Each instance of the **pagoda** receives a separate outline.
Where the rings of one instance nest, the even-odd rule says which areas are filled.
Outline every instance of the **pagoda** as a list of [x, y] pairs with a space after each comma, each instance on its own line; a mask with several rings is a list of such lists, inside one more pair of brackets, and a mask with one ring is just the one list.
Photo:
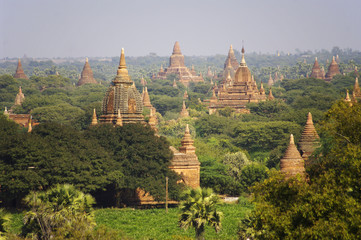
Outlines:
[[[257, 85], [254, 79], [252, 78], [251, 73], [246, 64], [244, 54], [244, 48], [242, 48], [242, 59], [240, 64], [235, 74], [235, 78], [233, 82], [230, 86], [225, 86], [218, 88], [218, 98], [217, 102], [213, 101], [209, 106], [209, 114], [214, 114], [218, 110], [227, 107], [233, 108], [236, 112], [243, 113], [249, 113], [249, 110], [246, 109], [246, 105], [251, 102], [258, 102], [266, 100], [266, 96], [258, 91]], [[216, 85], [214, 89], [216, 92]]]
[[206, 74], [206, 76], [210, 78], [212, 78], [214, 74], [213, 73], [210, 68], [210, 66], [208, 66], [207, 76]]
[[298, 144], [301, 151], [302, 157], [305, 161], [311, 156], [314, 151], [319, 145], [320, 144], [319, 139], [320, 139], [314, 126], [312, 118], [312, 115], [309, 111], [307, 118], [306, 124], [302, 133], [301, 138]]
[[18, 106], [22, 105], [22, 104], [25, 99], [25, 97], [22, 91], [21, 85], [19, 88], [19, 92], [17, 94], [15, 98], [14, 106]]
[[142, 97], [136, 88], [128, 73], [126, 65], [124, 53], [124, 49], [122, 49], [121, 52], [120, 62], [118, 67], [117, 74], [107, 91], [103, 99], [102, 110], [102, 114], [99, 118], [99, 123], [111, 123], [116, 124], [118, 116], [118, 111], [121, 115], [123, 124], [132, 123], [138, 123], [136, 122], [144, 123], [144, 118], [142, 114], [143, 110], [143, 106]]
[[270, 86], [274, 85], [274, 80], [272, 78], [271, 72], [269, 75], [268, 86]]
[[230, 58], [227, 58], [227, 64], [224, 70], [223, 69], [223, 73], [222, 80], [225, 81], [228, 77], [229, 75], [233, 81], [235, 77], [235, 74], [236, 70], [234, 70], [234, 69], [231, 62]]
[[161, 68], [159, 72], [156, 77], [154, 76], [155, 79], [165, 79], [171, 74], [176, 74], [179, 78], [179, 82], [181, 82], [184, 86], [188, 86], [190, 82], [204, 82], [204, 80], [202, 76], [198, 76], [195, 71], [193, 66], [191, 71], [185, 66], [184, 59], [184, 55], [182, 55], [180, 48], [179, 42], [177, 41], [176, 41], [174, 46], [172, 55], [171, 55], [168, 68], [164, 69], [163, 69], [162, 65]]
[[188, 124], [187, 123], [184, 136], [181, 142], [181, 147], [179, 147], [179, 151], [174, 148], [175, 147], [170, 147], [174, 155], [169, 168], [181, 176], [181, 180], [184, 184], [193, 188], [198, 188], [200, 185], [200, 163], [196, 154], [195, 153], [195, 148], [193, 145], [194, 142], [191, 137]]
[[81, 76], [77, 84], [77, 86], [80, 86], [86, 84], [98, 84], [96, 80], [94, 79], [92, 70], [89, 64], [88, 59], [87, 57], [82, 71]]
[[[224, 70], [230, 65], [232, 66], [234, 71], [236, 71], [238, 68], [239, 64], [235, 56], [234, 51], [232, 45], [230, 45], [230, 47], [227, 58], [226, 59], [224, 65]], [[228, 63], [229, 62], [231, 63]]]
[[16, 71], [13, 77], [17, 79], [28, 79], [28, 78], [25, 74], [23, 69], [22, 66], [20, 58], [18, 59], [18, 63]]
[[324, 79], [324, 74], [321, 69], [318, 62], [317, 58], [316, 56], [315, 60], [312, 70], [310, 77], [313, 78], [320, 79]]
[[305, 174], [304, 160], [301, 156], [294, 143], [294, 138], [292, 133], [290, 136], [290, 142], [288, 147], [283, 157], [280, 161], [280, 168], [282, 173], [285, 174], [286, 178], [287, 179], [294, 176], [299, 175], [303, 177]]
[[147, 87], [143, 88], [144, 92], [143, 93], [143, 99], [142, 97], [143, 102], [143, 106], [146, 107], [151, 108], [153, 107], [150, 101], [150, 98], [148, 92]]
[[184, 100], [183, 102], [182, 109], [180, 113], [180, 118], [189, 117], [189, 113], [186, 107], [185, 102]]
[[331, 81], [334, 76], [338, 74], [341, 74], [339, 70], [338, 64], [335, 59], [335, 57], [333, 57], [331, 64], [329, 66], [328, 71], [325, 77], [325, 80], [329, 82], [330, 81]]
[[360, 87], [358, 82], [358, 78], [356, 76], [355, 81], [355, 82], [353, 90], [353, 95], [357, 98], [361, 98], [361, 92]]
[[272, 93], [272, 88], [270, 88], [268, 98], [267, 96], [267, 100], [269, 100], [270, 101], [275, 99], [275, 98]]

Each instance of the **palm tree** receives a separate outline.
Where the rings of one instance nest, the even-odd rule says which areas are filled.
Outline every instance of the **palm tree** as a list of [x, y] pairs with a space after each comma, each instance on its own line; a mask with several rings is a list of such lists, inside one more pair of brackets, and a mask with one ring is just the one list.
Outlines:
[[180, 204], [181, 213], [179, 223], [181, 228], [186, 229], [189, 227], [194, 227], [196, 234], [196, 239], [200, 240], [204, 240], [205, 225], [207, 224], [214, 228], [217, 233], [221, 230], [221, 221], [223, 216], [222, 212], [217, 211], [216, 207], [220, 202], [218, 196], [214, 193], [212, 189], [208, 188], [198, 188], [196, 189], [189, 189], [184, 192], [184, 200]]

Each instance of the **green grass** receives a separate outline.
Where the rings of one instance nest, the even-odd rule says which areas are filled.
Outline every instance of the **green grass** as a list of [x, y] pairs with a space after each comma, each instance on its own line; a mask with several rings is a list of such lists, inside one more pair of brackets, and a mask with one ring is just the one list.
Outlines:
[[[123, 238], [125, 236], [129, 239], [138, 240], [136, 239], [147, 240], [154, 239], [158, 240], [175, 239], [193, 239], [195, 234], [193, 229], [184, 230], [179, 228], [178, 224], [178, 220], [180, 212], [178, 208], [170, 208], [168, 214], [165, 213], [165, 209], [138, 209], [124, 208], [120, 209], [112, 208], [96, 209], [95, 212], [96, 221], [98, 226], [104, 225], [108, 228], [118, 231]], [[206, 239], [237, 239], [238, 222], [239, 222], [251, 208], [247, 201], [242, 201], [241, 197], [241, 204], [224, 204], [219, 206], [219, 210], [224, 213], [224, 218], [222, 222], [222, 230], [217, 235], [214, 230], [207, 226], [206, 231]], [[12, 213], [11, 233], [19, 234], [23, 225], [22, 218], [23, 220], [24, 213], [20, 212]]]
[[[188, 238], [193, 239], [195, 233], [193, 229], [183, 230], [178, 227], [179, 208], [170, 208], [168, 214], [166, 214], [164, 209], [150, 209], [136, 210], [128, 208], [120, 209], [107, 209], [98, 209], [95, 213], [97, 225], [104, 225], [115, 230], [119, 230], [130, 239], [155, 239], [159, 240], [172, 239], [183, 239]], [[237, 239], [238, 222], [243, 218], [250, 207], [243, 207], [237, 204], [223, 204], [218, 209], [224, 213], [224, 218], [222, 222], [223, 228], [217, 235], [214, 230], [209, 227], [206, 230], [206, 239]]]

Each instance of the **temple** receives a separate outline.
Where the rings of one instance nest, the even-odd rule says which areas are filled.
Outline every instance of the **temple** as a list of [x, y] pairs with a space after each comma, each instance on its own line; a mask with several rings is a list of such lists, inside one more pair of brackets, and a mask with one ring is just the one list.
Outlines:
[[[252, 78], [251, 73], [246, 64], [244, 54], [244, 48], [242, 48], [242, 59], [240, 64], [236, 71], [234, 81], [228, 86], [224, 84], [222, 87], [218, 88], [218, 99], [215, 99], [215, 94], [210, 101], [209, 108], [209, 114], [213, 114], [217, 112], [217, 110], [227, 107], [233, 108], [236, 112], [243, 113], [249, 113], [249, 109], [246, 109], [246, 105], [251, 102], [258, 102], [266, 100], [266, 96], [258, 90], [257, 85], [254, 79]], [[213, 95], [216, 91], [216, 86], [215, 86]]]
[[181, 176], [181, 180], [184, 184], [193, 188], [196, 188], [200, 186], [200, 163], [196, 154], [195, 153], [195, 148], [193, 145], [194, 142], [191, 137], [188, 124], [187, 124], [184, 136], [181, 142], [181, 146], [178, 151], [173, 147], [170, 147], [174, 155], [169, 168]]
[[208, 70], [206, 75], [208, 78], [212, 78], [213, 76], [214, 75], [209, 66], [208, 65]]
[[294, 143], [294, 138], [292, 133], [290, 136], [290, 142], [288, 147], [283, 157], [280, 161], [280, 168], [282, 173], [285, 174], [286, 179], [288, 179], [297, 175], [299, 175], [303, 177], [305, 174], [304, 160], [301, 156]]
[[21, 85], [19, 88], [19, 92], [17, 94], [15, 98], [14, 106], [18, 106], [22, 105], [22, 104], [25, 99], [25, 97], [22, 91]]
[[28, 79], [28, 77], [26, 76], [22, 67], [21, 61], [19, 58], [17, 68], [15, 73], [13, 77], [17, 79]]
[[189, 113], [187, 107], [186, 109], [185, 101], [183, 101], [182, 109], [180, 113], [180, 118], [189, 117]]
[[319, 136], [314, 126], [312, 118], [312, 115], [309, 111], [307, 118], [306, 124], [302, 133], [301, 138], [298, 144], [301, 152], [302, 157], [306, 163], [308, 159], [312, 154], [316, 148], [320, 146]]
[[193, 66], [191, 71], [185, 66], [184, 59], [184, 55], [182, 55], [180, 48], [179, 42], [177, 41], [174, 46], [172, 55], [171, 55], [169, 63], [169, 67], [165, 69], [164, 70], [162, 65], [161, 68], [157, 75], [158, 76], [154, 76], [155, 79], [165, 79], [171, 74], [176, 74], [178, 77], [180, 82], [187, 87], [188, 86], [190, 82], [204, 82], [204, 80], [202, 76], [198, 76], [195, 71]]
[[98, 84], [96, 80], [94, 79], [92, 70], [88, 62], [88, 58], [87, 57], [82, 71], [81, 76], [77, 84], [77, 86], [80, 86], [86, 84]]
[[227, 58], [226, 59], [224, 65], [224, 69], [226, 69], [230, 65], [232, 66], [234, 71], [236, 71], [238, 68], [239, 64], [235, 56], [234, 51], [232, 45], [230, 45], [230, 47]]
[[275, 99], [275, 98], [272, 93], [272, 88], [270, 88], [268, 98], [267, 96], [267, 100], [269, 100], [270, 101]]
[[361, 92], [357, 76], [355, 79], [354, 89], [353, 87], [353, 93], [354, 97], [359, 98], [361, 98]]
[[273, 86], [274, 84], [274, 80], [272, 78], [271, 72], [269, 75], [268, 86]]
[[325, 80], [329, 82], [330, 81], [331, 81], [334, 76], [338, 74], [341, 74], [339, 70], [338, 64], [335, 59], [335, 57], [333, 57], [331, 64], [329, 66], [328, 71], [325, 77]]
[[323, 73], [320, 67], [316, 56], [315, 60], [312, 70], [310, 77], [313, 78], [320, 79], [324, 79], [324, 71]]
[[143, 106], [142, 97], [136, 88], [128, 73], [125, 60], [124, 49], [122, 49], [121, 54], [120, 61], [115, 79], [112, 82], [105, 95], [103, 99], [102, 110], [102, 114], [99, 119], [99, 123], [109, 123], [116, 124], [118, 116], [118, 111], [121, 115], [123, 124], [132, 123], [138, 123], [136, 122], [144, 123], [144, 118], [142, 114], [143, 110]]

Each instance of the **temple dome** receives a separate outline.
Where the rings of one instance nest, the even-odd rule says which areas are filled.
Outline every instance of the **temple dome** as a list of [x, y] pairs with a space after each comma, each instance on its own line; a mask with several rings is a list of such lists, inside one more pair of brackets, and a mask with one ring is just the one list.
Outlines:
[[128, 74], [128, 71], [126, 67], [124, 52], [124, 49], [122, 49], [119, 67], [118, 66], [117, 75], [111, 84], [106, 93], [104, 99], [103, 97], [102, 114], [103, 114], [100, 118], [100, 122], [112, 123], [115, 124], [118, 116], [118, 110], [122, 116], [123, 123], [145, 122], [142, 114], [143, 110], [143, 106], [142, 99], [141, 95], [135, 87], [133, 82]]
[[252, 80], [251, 72], [250, 71], [246, 64], [244, 56], [244, 48], [242, 48], [242, 59], [240, 64], [235, 74], [235, 83], [247, 82], [251, 82]]

